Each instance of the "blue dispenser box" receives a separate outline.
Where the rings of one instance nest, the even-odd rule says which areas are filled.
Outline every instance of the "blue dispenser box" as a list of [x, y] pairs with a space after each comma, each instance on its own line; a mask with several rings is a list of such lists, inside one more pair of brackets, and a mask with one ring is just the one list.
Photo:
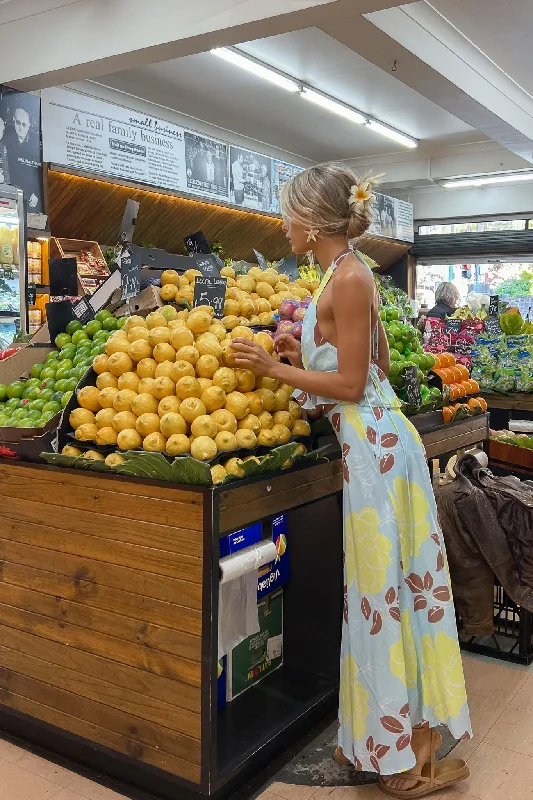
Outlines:
[[224, 558], [243, 549], [259, 543], [262, 537], [262, 523], [258, 522], [246, 528], [237, 531], [226, 536], [220, 538], [220, 557]]

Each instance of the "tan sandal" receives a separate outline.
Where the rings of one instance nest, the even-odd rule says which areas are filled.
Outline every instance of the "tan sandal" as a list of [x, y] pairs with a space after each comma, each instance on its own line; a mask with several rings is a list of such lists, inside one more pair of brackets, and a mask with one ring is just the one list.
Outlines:
[[[379, 786], [382, 792], [399, 800], [403, 798], [419, 798], [427, 796], [435, 792], [440, 791], [468, 778], [470, 773], [464, 760], [449, 758], [436, 762], [436, 753], [442, 742], [442, 738], [436, 729], [431, 729], [431, 758], [424, 766], [421, 775], [414, 775], [410, 772], [401, 773], [398, 777], [407, 779], [411, 777], [418, 782], [412, 789], [403, 790], [390, 788], [380, 777]], [[429, 729], [415, 728], [413, 734], [425, 733]]]
[[341, 747], [337, 747], [334, 753], [334, 760], [339, 764], [343, 766], [348, 766], [353, 767], [353, 764], [344, 754]]

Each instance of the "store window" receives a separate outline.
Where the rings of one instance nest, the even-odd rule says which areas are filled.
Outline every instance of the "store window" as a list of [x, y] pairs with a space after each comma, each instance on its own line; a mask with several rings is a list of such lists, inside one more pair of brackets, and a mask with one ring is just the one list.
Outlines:
[[456, 285], [461, 295], [461, 304], [466, 304], [467, 298], [471, 293], [475, 293], [487, 296], [498, 294], [504, 298], [532, 296], [533, 305], [533, 262], [509, 263], [498, 262], [494, 263], [440, 265], [417, 265], [417, 291], [416, 298], [421, 305], [426, 305], [431, 309], [435, 304], [435, 291], [440, 283], [450, 281]]
[[427, 225], [423, 225], [418, 228], [418, 235], [437, 235], [486, 232], [515, 231], [526, 230], [526, 227], [533, 228], [533, 220], [519, 219], [514, 219], [510, 220], [498, 220]]

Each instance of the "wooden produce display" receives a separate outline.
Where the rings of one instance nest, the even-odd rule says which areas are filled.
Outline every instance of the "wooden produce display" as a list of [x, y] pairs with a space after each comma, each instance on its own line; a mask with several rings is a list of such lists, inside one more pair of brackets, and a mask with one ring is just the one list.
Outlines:
[[[187, 789], [208, 795], [229, 791], [275, 752], [283, 749], [337, 702], [338, 666], [342, 612], [342, 466], [337, 460], [219, 488], [186, 487], [124, 477], [2, 461], [0, 465], [0, 498], [3, 512], [0, 522], [0, 726], [163, 798], [174, 798]], [[217, 710], [217, 670], [219, 537], [261, 520], [264, 538], [272, 535], [272, 517], [286, 511], [291, 555], [291, 580], [284, 590], [284, 665], [222, 709]], [[308, 588], [319, 583], [320, 592]]]

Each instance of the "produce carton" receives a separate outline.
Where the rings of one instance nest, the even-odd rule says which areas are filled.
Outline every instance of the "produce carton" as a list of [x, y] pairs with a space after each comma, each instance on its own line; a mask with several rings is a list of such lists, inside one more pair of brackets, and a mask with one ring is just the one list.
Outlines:
[[160, 291], [158, 287], [153, 285], [149, 285], [136, 296], [116, 310], [113, 314], [117, 317], [136, 314], [142, 316], [146, 316], [151, 312], [165, 305], [160, 296]]

